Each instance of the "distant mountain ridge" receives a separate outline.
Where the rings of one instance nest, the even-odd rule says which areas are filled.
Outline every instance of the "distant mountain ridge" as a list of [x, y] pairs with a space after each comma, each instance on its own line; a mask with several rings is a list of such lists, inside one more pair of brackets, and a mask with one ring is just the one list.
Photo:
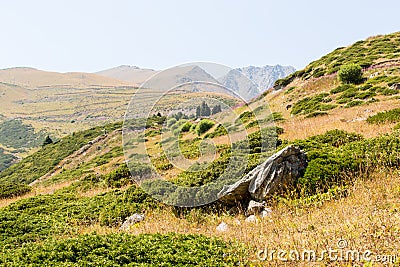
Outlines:
[[125, 86], [129, 85], [128, 83], [120, 80], [105, 76], [97, 75], [92, 73], [76, 72], [68, 72], [64, 73], [49, 71], [45, 71], [29, 67], [13, 67], [15, 68], [0, 69], [0, 83], [24, 87], [33, 89], [43, 87], [68, 87], [85, 88], [93, 86], [115, 87], [116, 86]]
[[283, 78], [295, 72], [297, 70], [291, 66], [282, 66], [278, 64], [273, 66], [267, 65], [262, 67], [250, 66], [236, 69], [239, 71], [252, 81], [258, 85], [261, 93], [268, 89], [272, 87], [275, 81], [281, 78]]
[[[243, 97], [248, 100], [262, 93], [273, 86], [274, 82], [291, 74], [296, 70], [294, 67], [277, 65], [272, 66], [268, 65], [260, 67], [254, 66], [249, 66], [230, 70], [230, 71], [221, 77], [215, 77], [203, 66], [193, 65], [180, 66], [170, 69], [173, 71], [161, 72], [160, 75], [165, 83], [165, 75], [172, 75], [168, 80], [167, 84], [162, 85], [171, 87], [180, 83], [195, 81], [201, 81], [217, 83], [231, 89]], [[145, 85], [148, 87], [156, 83], [155, 81], [148, 81], [146, 80], [160, 71], [149, 69], [143, 69], [136, 66], [123, 65], [121, 66], [98, 72], [96, 74], [123, 81], [133, 83], [139, 85]], [[160, 77], [154, 77], [156, 81]]]
[[136, 66], [125, 65], [121, 65], [121, 66], [116, 67], [97, 72], [95, 74], [119, 80], [126, 82], [133, 83], [137, 85], [140, 85], [157, 72], [156, 70], [152, 69], [141, 68]]

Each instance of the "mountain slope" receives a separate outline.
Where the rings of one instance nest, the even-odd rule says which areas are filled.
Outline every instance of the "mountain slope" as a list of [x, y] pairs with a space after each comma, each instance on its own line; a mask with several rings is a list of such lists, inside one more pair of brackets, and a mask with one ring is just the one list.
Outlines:
[[157, 71], [152, 69], [143, 69], [135, 66], [123, 65], [122, 65], [117, 67], [97, 72], [96, 73], [96, 74], [107, 77], [135, 84], [139, 86], [149, 78], [156, 73], [157, 73]]
[[296, 78], [307, 79], [320, 77], [326, 75], [335, 74], [343, 64], [354, 63], [358, 64], [364, 68], [375, 68], [400, 64], [400, 32], [390, 34], [374, 36], [357, 42], [347, 47], [340, 47], [328, 54], [315, 61], [311, 62], [307, 67], [302, 70], [297, 71], [291, 75], [284, 79], [277, 81], [276, 86], [285, 86], [287, 85]]
[[290, 66], [281, 66], [279, 65], [272, 66], [268, 66], [260, 67], [250, 66], [236, 69], [231, 71], [227, 74], [218, 80], [224, 85], [230, 87], [234, 89], [239, 90], [239, 84], [245, 82], [240, 74], [242, 74], [249, 79], [258, 86], [258, 88], [254, 88], [248, 93], [253, 97], [254, 97], [265, 91], [273, 86], [274, 82], [279, 79], [283, 78], [295, 72], [295, 68]]
[[[219, 205], [204, 206], [198, 209], [182, 209], [168, 206], [154, 200], [134, 183], [127, 167], [122, 146], [121, 124], [106, 125], [70, 135], [56, 143], [48, 145], [0, 174], [0, 183], [20, 182], [27, 184], [33, 182], [31, 192], [24, 195], [0, 200], [0, 244], [8, 249], [0, 251], [0, 264], [7, 265], [72, 263], [99, 265], [148, 264], [177, 266], [187, 264], [212, 266], [225, 265], [229, 266], [266, 264], [281, 266], [283, 261], [270, 259], [267, 263], [261, 259], [266, 239], [277, 248], [313, 251], [339, 247], [338, 241], [344, 241], [353, 251], [364, 250], [373, 255], [386, 255], [386, 262], [398, 266], [400, 261], [396, 256], [400, 247], [400, 172], [400, 132], [393, 130], [395, 123], [400, 122], [399, 111], [380, 114], [377, 126], [364, 119], [380, 111], [399, 107], [399, 96], [396, 84], [400, 76], [400, 66], [383, 64], [378, 67], [364, 70], [364, 83], [357, 85], [341, 85], [334, 74], [317, 77], [298, 77], [279, 90], [271, 90], [250, 103], [250, 109], [245, 106], [237, 107], [232, 120], [213, 125], [206, 133], [195, 132], [202, 118], [152, 116], [142, 131], [137, 139], [124, 140], [126, 145], [135, 148], [141, 142], [145, 142], [145, 148], [152, 165], [162, 175], [170, 173], [172, 182], [187, 186], [198, 186], [211, 181], [224, 171], [232, 155], [231, 148], [249, 144], [250, 150], [240, 150], [249, 156], [245, 172], [249, 171], [269, 155], [262, 150], [263, 142], [261, 131], [279, 133], [279, 139], [272, 139], [280, 148], [292, 144], [307, 152], [308, 164], [303, 175], [288, 195], [283, 193], [267, 201], [271, 212], [267, 217], [253, 217], [253, 221], [247, 220], [241, 207], [226, 207]], [[192, 174], [171, 164], [170, 157], [175, 153], [162, 153], [163, 146], [176, 141], [177, 147], [188, 160], [198, 160], [207, 150], [200, 144], [216, 144], [215, 160], [195, 167]], [[192, 81], [197, 77], [212, 80], [207, 73], [193, 67], [175, 71], [167, 87], [179, 81]], [[220, 130], [225, 127], [234, 132], [242, 122], [249, 134], [236, 141], [236, 146], [230, 146], [231, 140], [226, 131]], [[136, 213], [145, 214], [144, 220], [125, 229], [120, 227], [128, 217]], [[162, 140], [162, 128], [176, 130], [175, 138]], [[320, 259], [322, 265], [333, 265], [332, 259]], [[140, 175], [143, 166], [136, 164], [135, 175]], [[263, 116], [261, 126], [257, 122], [255, 116]], [[171, 197], [184, 198], [184, 194], [170, 194]], [[274, 128], [272, 120], [282, 128]], [[223, 115], [222, 111], [209, 120]], [[155, 80], [162, 90], [161, 80]], [[309, 261], [297, 264], [309, 266]], [[310, 116], [313, 112], [327, 113]], [[227, 242], [215, 240], [214, 235]], [[268, 113], [268, 104], [274, 113]], [[347, 105], [355, 101], [360, 105]], [[341, 100], [350, 102], [340, 104]], [[126, 230], [130, 235], [121, 233]]]
[[125, 82], [89, 73], [60, 73], [43, 71], [31, 68], [13, 68], [0, 70], [0, 110], [2, 120], [21, 119], [26, 125], [32, 125], [37, 132], [44, 130], [51, 134], [62, 136], [71, 132], [71, 122], [75, 129], [86, 129], [99, 124], [104, 124], [104, 121], [113, 121], [122, 119], [127, 105], [136, 88]]
[[[282, 126], [286, 129], [285, 137], [290, 138], [303, 138], [312, 134], [321, 134], [328, 130], [337, 128], [361, 133], [367, 136], [374, 136], [391, 131], [395, 125], [390, 123], [378, 125], [366, 123], [368, 117], [377, 113], [399, 107], [400, 87], [400, 32], [386, 35], [371, 37], [363, 41], [359, 41], [345, 48], [339, 48], [311, 63], [304, 70], [299, 70], [285, 78], [276, 81], [273, 89], [268, 91], [268, 94], [251, 105], [256, 107], [262, 102], [268, 102], [273, 111], [281, 112], [287, 120]], [[363, 81], [359, 84], [343, 84], [338, 80], [337, 73], [340, 67], [350, 63], [355, 63], [363, 66]]]
[[[184, 65], [158, 72], [158, 71], [150, 69], [142, 69], [138, 67], [125, 65], [98, 72], [96, 74], [117, 79], [146, 87], [155, 89], [160, 87], [171, 88], [179, 84], [187, 82], [200, 81], [208, 82], [222, 85], [231, 89], [240, 95], [246, 100], [253, 98], [271, 87], [276, 80], [287, 76], [296, 70], [290, 66], [279, 66], [281, 65], [258, 67], [250, 66], [231, 70], [221, 77], [217, 77], [209, 73], [207, 68], [213, 64], [203, 64], [199, 63], [199, 65], [193, 64]], [[146, 82], [146, 80], [156, 74], [151, 80]], [[222, 69], [222, 66], [214, 65], [218, 68]], [[163, 80], [160, 84], [159, 80]]]
[[75, 72], [63, 73], [44, 71], [32, 68], [19, 67], [0, 70], [0, 82], [20, 86], [27, 88], [50, 87], [77, 87], [81, 88], [105, 86], [126, 86], [128, 83], [94, 74]]

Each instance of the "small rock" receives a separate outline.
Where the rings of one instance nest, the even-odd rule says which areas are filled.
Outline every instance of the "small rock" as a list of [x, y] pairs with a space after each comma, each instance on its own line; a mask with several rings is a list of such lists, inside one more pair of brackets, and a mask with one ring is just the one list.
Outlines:
[[254, 215], [250, 215], [250, 216], [246, 218], [245, 222], [252, 223], [254, 223], [258, 221], [257, 217]]
[[261, 213], [261, 218], [263, 218], [271, 216], [272, 210], [269, 208], [265, 208]]
[[394, 90], [400, 90], [400, 83], [397, 83], [393, 84], [390, 88]]
[[120, 228], [122, 230], [129, 230], [129, 228], [133, 225], [142, 221], [145, 219], [145, 215], [143, 214], [138, 214], [136, 213], [127, 218], [126, 219]]
[[217, 231], [222, 232], [226, 232], [228, 230], [228, 226], [225, 222], [221, 222], [216, 228]]
[[248, 205], [247, 211], [247, 215], [257, 215], [261, 213], [263, 211], [265, 206], [265, 202], [259, 202], [252, 200], [251, 200]]

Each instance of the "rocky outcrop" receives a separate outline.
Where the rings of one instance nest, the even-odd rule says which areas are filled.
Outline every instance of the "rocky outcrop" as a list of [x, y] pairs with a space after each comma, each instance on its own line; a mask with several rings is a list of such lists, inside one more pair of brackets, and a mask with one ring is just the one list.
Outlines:
[[295, 68], [290, 66], [282, 66], [280, 65], [270, 66], [266, 66], [260, 67], [251, 66], [234, 69], [229, 72], [224, 76], [218, 79], [220, 83], [229, 88], [237, 92], [243, 97], [250, 99], [264, 92], [269, 88], [273, 87], [275, 81], [279, 79], [283, 78], [295, 72]]
[[274, 154], [263, 163], [258, 166], [245, 176], [234, 184], [224, 186], [218, 195], [221, 201], [226, 203], [233, 204], [239, 201], [248, 200], [248, 201], [253, 200], [261, 202], [267, 197], [294, 184], [307, 166], [307, 159], [305, 153], [297, 147], [291, 145]]

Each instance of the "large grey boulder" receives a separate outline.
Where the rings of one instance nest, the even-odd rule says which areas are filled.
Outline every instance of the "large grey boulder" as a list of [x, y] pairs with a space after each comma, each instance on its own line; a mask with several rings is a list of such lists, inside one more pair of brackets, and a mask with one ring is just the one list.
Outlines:
[[233, 204], [239, 201], [246, 200], [254, 200], [260, 202], [262, 202], [266, 197], [294, 184], [297, 180], [307, 165], [307, 159], [305, 153], [297, 147], [290, 145], [270, 157], [263, 163], [259, 165], [237, 182], [231, 185], [225, 185], [218, 195], [222, 202]]

